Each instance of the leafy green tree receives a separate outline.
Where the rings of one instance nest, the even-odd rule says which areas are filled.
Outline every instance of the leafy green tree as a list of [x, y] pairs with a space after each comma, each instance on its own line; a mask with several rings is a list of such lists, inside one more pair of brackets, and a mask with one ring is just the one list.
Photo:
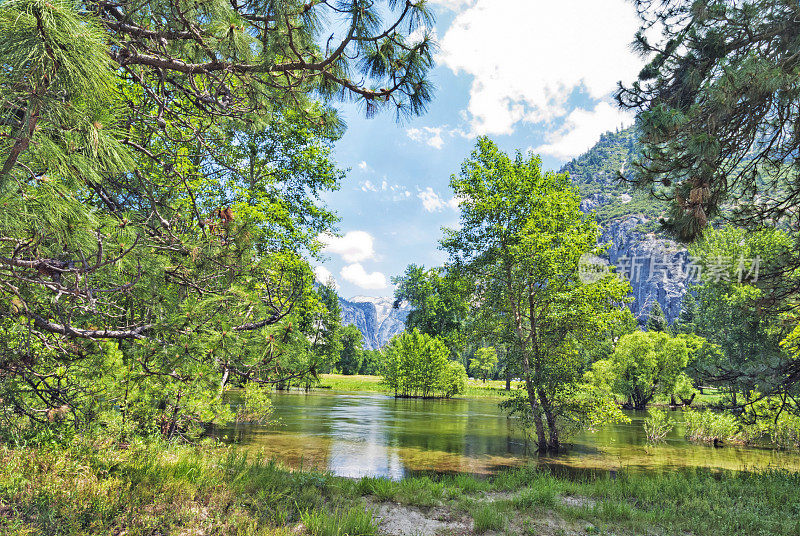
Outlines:
[[698, 315], [698, 309], [697, 300], [692, 290], [690, 290], [684, 294], [681, 303], [681, 311], [678, 318], [675, 323], [674, 328], [677, 333], [692, 333], [696, 331], [696, 327], [695, 322]]
[[314, 322], [317, 328], [313, 330], [314, 336], [311, 342], [312, 350], [318, 358], [318, 363], [320, 370], [328, 372], [336, 365], [343, 351], [343, 328], [341, 324], [341, 311], [338, 295], [332, 285], [320, 285], [316, 290], [323, 308], [317, 315], [303, 315], [304, 325]]
[[441, 340], [414, 329], [394, 337], [386, 347], [383, 375], [383, 381], [397, 396], [410, 397], [432, 397], [437, 395], [449, 397], [463, 390], [459, 378], [467, 376], [462, 364], [456, 363], [460, 368], [452, 367], [448, 358], [449, 351]]
[[565, 174], [542, 173], [539, 157], [524, 158], [520, 152], [513, 159], [504, 154], [488, 138], [481, 138], [471, 156], [462, 166], [461, 173], [451, 178], [451, 186], [461, 201], [461, 228], [447, 232], [442, 244], [455, 268], [472, 278], [475, 289], [474, 307], [491, 310], [508, 322], [514, 334], [525, 382], [526, 401], [540, 451], [561, 449], [561, 422], [586, 418], [590, 404], [575, 404], [585, 366], [578, 348], [586, 346], [622, 318], [622, 308], [629, 286], [618, 278], [611, 275], [590, 283], [583, 283], [577, 275], [581, 255], [597, 251], [598, 226], [580, 211], [580, 196]]
[[470, 363], [470, 371], [477, 377], [482, 378], [484, 382], [494, 371], [497, 366], [498, 360], [497, 352], [494, 347], [484, 347], [479, 349], [475, 352], [475, 356]]
[[644, 410], [657, 393], [673, 395], [680, 380], [683, 389], [685, 367], [688, 363], [689, 357], [685, 341], [662, 332], [654, 331], [642, 332], [638, 331], [621, 337], [609, 362], [603, 361], [594, 364], [598, 379], [605, 374], [611, 374], [609, 383], [615, 391], [626, 397], [628, 406], [637, 410]]
[[[798, 392], [798, 382], [792, 378], [798, 364], [786, 352], [781, 342], [796, 324], [793, 318], [791, 290], [798, 280], [798, 275], [785, 267], [785, 259], [792, 254], [793, 241], [787, 233], [776, 229], [753, 232], [728, 226], [721, 229], [710, 229], [690, 249], [691, 255], [703, 269], [704, 276], [701, 284], [696, 287], [697, 307], [694, 324], [696, 334], [717, 345], [721, 351], [707, 354], [693, 365], [696, 377], [704, 383], [720, 387], [732, 393], [731, 404], [737, 405], [746, 404], [754, 390], [761, 396], [775, 395], [789, 397]], [[782, 277], [763, 276], [784, 269]], [[756, 278], [754, 262], [760, 272]]]
[[363, 355], [363, 335], [357, 326], [350, 324], [342, 328], [341, 339], [342, 349], [338, 360], [336, 364], [337, 369], [343, 374], [349, 375], [358, 374], [362, 367]]
[[646, 323], [646, 327], [648, 331], [653, 331], [666, 332], [668, 329], [668, 324], [665, 316], [660, 304], [656, 301], [650, 309], [648, 313], [648, 319]]
[[361, 367], [358, 373], [365, 375], [379, 375], [383, 369], [384, 365], [384, 357], [382, 351], [379, 349], [372, 350], [362, 350], [362, 357]]
[[424, 267], [412, 264], [407, 267], [404, 275], [391, 279], [396, 286], [395, 295], [396, 303], [407, 302], [412, 308], [405, 320], [406, 328], [411, 330], [416, 328], [424, 333], [441, 338], [448, 346], [454, 356], [465, 346], [464, 325], [469, 314], [468, 299], [471, 293], [468, 282], [454, 273], [439, 269], [425, 269]]

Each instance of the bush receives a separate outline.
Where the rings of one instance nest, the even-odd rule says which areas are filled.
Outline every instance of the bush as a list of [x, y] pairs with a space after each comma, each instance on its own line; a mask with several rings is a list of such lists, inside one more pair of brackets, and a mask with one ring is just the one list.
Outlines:
[[449, 350], [441, 340], [415, 330], [394, 337], [386, 348], [383, 381], [398, 396], [431, 397], [438, 396], [449, 397], [464, 391], [466, 384], [466, 372], [462, 364], [448, 361]]
[[446, 369], [442, 372], [440, 390], [444, 397], [449, 398], [455, 395], [465, 392], [467, 381], [467, 373], [463, 364], [451, 360], [447, 365]]
[[648, 416], [645, 420], [644, 424], [644, 428], [648, 441], [653, 442], [663, 441], [666, 436], [673, 428], [674, 424], [669, 418], [666, 410], [655, 409], [651, 409]]
[[685, 415], [686, 426], [685, 435], [688, 440], [713, 442], [722, 441], [728, 441], [736, 438], [739, 428], [739, 424], [735, 416], [727, 413], [717, 413], [709, 411], [686, 410]]

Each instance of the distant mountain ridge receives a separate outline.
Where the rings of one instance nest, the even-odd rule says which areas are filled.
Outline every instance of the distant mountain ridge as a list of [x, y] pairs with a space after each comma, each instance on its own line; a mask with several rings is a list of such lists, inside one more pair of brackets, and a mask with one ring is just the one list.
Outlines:
[[365, 349], [377, 349], [386, 345], [391, 338], [405, 330], [405, 320], [411, 310], [410, 306], [402, 303], [398, 308], [394, 308], [394, 298], [383, 297], [355, 296], [349, 300], [339, 297], [339, 303], [341, 310], [341, 320], [344, 325], [352, 324], [359, 328], [362, 334]]

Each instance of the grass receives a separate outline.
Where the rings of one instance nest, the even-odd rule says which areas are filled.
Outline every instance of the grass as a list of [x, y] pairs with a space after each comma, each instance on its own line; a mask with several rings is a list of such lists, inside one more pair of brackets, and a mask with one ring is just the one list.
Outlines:
[[370, 511], [360, 507], [351, 507], [331, 513], [323, 511], [306, 511], [301, 514], [301, 520], [306, 530], [314, 536], [370, 536], [376, 534], [377, 530]]
[[475, 507], [471, 513], [473, 520], [473, 530], [477, 533], [483, 533], [490, 530], [494, 531], [503, 529], [506, 523], [506, 519], [502, 512], [497, 507], [497, 505], [484, 503]]
[[416, 509], [420, 514], [472, 521], [472, 533], [493, 532], [544, 534], [612, 534], [693, 535], [746, 534], [756, 536], [800, 535], [800, 475], [777, 471], [756, 473], [695, 471], [660, 474], [618, 473], [614, 476], [585, 474], [568, 478], [533, 466], [504, 471], [488, 479], [464, 475], [429, 475], [394, 481], [381, 478], [346, 479], [319, 472], [289, 471], [278, 464], [214, 444], [195, 446], [135, 443], [121, 450], [109, 442], [85, 441], [68, 448], [0, 448], [0, 535], [70, 535], [109, 534], [132, 536], [229, 534], [242, 536], [257, 535], [367, 536], [382, 533], [370, 510], [380, 503], [383, 507]]
[[[320, 374], [320, 388], [342, 391], [374, 392], [385, 393], [389, 392], [386, 386], [381, 383], [381, 376], [359, 375]], [[467, 383], [466, 391], [457, 397], [474, 398], [500, 398], [506, 394], [504, 381], [496, 380], [489, 380], [485, 381], [470, 379]], [[513, 388], [520, 382], [512, 382]]]

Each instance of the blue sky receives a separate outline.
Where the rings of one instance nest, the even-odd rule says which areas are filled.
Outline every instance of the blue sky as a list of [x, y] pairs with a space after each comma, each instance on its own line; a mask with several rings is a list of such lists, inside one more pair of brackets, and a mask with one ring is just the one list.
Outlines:
[[545, 169], [556, 169], [594, 144], [602, 132], [631, 124], [632, 116], [617, 109], [612, 98], [618, 80], [632, 81], [643, 63], [628, 47], [638, 26], [633, 4], [618, 0], [430, 0], [437, 20], [431, 29], [441, 46], [431, 78], [438, 89], [426, 115], [398, 124], [389, 113], [365, 120], [354, 105], [337, 105], [349, 128], [333, 153], [339, 166], [350, 169], [339, 191], [327, 195], [325, 201], [340, 215], [339, 236], [320, 236], [326, 245], [324, 262], [315, 263], [315, 272], [320, 280], [334, 279], [341, 296], [392, 296], [394, 288], [389, 278], [402, 273], [411, 262], [429, 267], [442, 264], [446, 257], [437, 247], [442, 227], [456, 227], [459, 213], [447, 183], [473, 148], [477, 135], [490, 135], [505, 151], [530, 150], [541, 155]]

